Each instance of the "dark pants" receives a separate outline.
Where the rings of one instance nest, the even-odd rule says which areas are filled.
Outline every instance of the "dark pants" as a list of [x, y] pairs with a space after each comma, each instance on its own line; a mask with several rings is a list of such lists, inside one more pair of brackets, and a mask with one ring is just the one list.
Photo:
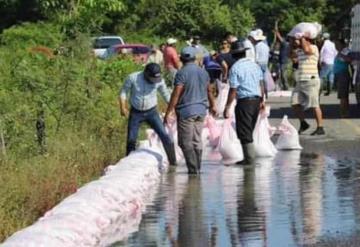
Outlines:
[[253, 133], [259, 113], [260, 109], [260, 98], [246, 98], [244, 99], [238, 99], [237, 104], [235, 109], [236, 125], [236, 129], [237, 135], [240, 140], [241, 144], [245, 145], [253, 142]]
[[288, 64], [280, 64], [280, 76], [281, 88], [284, 90], [288, 90], [288, 74], [287, 72]]
[[173, 141], [169, 135], [167, 134], [164, 126], [162, 121], [159, 116], [156, 107], [146, 111], [141, 111], [131, 108], [128, 124], [127, 148], [127, 155], [132, 151], [136, 149], [136, 142], [138, 135], [138, 133], [141, 123], [145, 122], [149, 124], [151, 128], [153, 128], [156, 133], [159, 137], [163, 145], [168, 157], [170, 164], [175, 165], [176, 161], [174, 145]]
[[178, 139], [179, 145], [183, 151], [186, 162], [187, 167], [190, 174], [195, 174], [199, 172], [201, 168], [202, 145], [202, 141], [201, 136], [203, 128], [204, 122], [204, 117], [200, 116], [196, 116], [185, 119], [178, 119]]

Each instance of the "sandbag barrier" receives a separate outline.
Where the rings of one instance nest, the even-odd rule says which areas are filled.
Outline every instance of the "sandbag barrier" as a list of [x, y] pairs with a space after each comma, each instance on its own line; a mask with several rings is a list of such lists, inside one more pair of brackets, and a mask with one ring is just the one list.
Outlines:
[[49, 211], [34, 224], [26, 228], [15, 233], [4, 242], [0, 247], [56, 247], [107, 246], [126, 237], [132, 232], [137, 231], [146, 203], [150, 201], [149, 195], [156, 191], [156, 186], [160, 180], [160, 174], [161, 170], [165, 170], [167, 165], [160, 150], [149, 148], [137, 150], [121, 160], [115, 165], [107, 168], [104, 175], [98, 180], [87, 184]]
[[[156, 186], [159, 182], [162, 171], [166, 171], [168, 162], [161, 144], [156, 135], [149, 129], [148, 134], [148, 140], [142, 141], [139, 149], [119, 161], [116, 165], [107, 167], [104, 174], [99, 180], [88, 183], [48, 212], [32, 225], [15, 233], [4, 242], [0, 247], [55, 247], [108, 246], [117, 241], [122, 240], [138, 229], [146, 204], [152, 202], [152, 197], [157, 191]], [[216, 120], [208, 115], [205, 120], [205, 127], [202, 134], [202, 138], [204, 150], [203, 155], [204, 160], [216, 162], [220, 164], [229, 164], [243, 160], [242, 147], [235, 133], [234, 118], [223, 120]], [[256, 151], [258, 157], [273, 157], [280, 150], [301, 150], [298, 133], [285, 116], [278, 129], [270, 126], [268, 119], [270, 108], [266, 108], [259, 116], [254, 133], [254, 143]], [[169, 133], [176, 141], [177, 135], [175, 120], [172, 125], [167, 128]], [[276, 131], [280, 135], [274, 146], [270, 138]], [[183, 157], [181, 150], [177, 150], [177, 160], [183, 163]]]

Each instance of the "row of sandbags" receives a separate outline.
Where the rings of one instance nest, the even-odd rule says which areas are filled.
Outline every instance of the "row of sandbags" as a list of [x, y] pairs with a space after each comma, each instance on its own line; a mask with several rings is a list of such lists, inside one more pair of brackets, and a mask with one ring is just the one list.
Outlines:
[[[280, 124], [277, 128], [271, 126], [268, 119], [270, 112], [270, 107], [266, 107], [266, 109], [260, 112], [253, 134], [254, 145], [257, 157], [271, 157], [275, 156], [278, 150], [297, 150], [302, 149], [299, 140], [299, 136], [296, 129], [288, 120], [287, 116], [285, 116]], [[235, 122], [233, 118], [231, 118], [224, 120], [216, 120], [211, 116], [207, 116], [205, 122], [205, 127], [204, 132], [208, 133], [206, 138], [203, 138], [203, 141], [208, 139], [209, 144], [222, 155], [222, 162], [225, 164], [232, 164], [237, 162], [243, 160], [243, 156], [242, 147], [235, 130]], [[278, 134], [278, 138], [275, 144], [272, 142], [271, 138], [274, 134]]]
[[121, 160], [115, 165], [107, 168], [104, 175], [98, 180], [87, 184], [49, 211], [34, 224], [14, 234], [10, 237], [0, 246], [5, 247], [54, 247], [107, 246], [126, 237], [132, 232], [137, 230], [141, 219], [141, 215], [145, 209], [145, 205], [152, 198], [148, 195], [153, 195], [160, 178], [160, 171], [166, 168], [166, 163], [162, 155], [160, 150], [152, 148], [143, 148], [132, 153], [127, 157]]

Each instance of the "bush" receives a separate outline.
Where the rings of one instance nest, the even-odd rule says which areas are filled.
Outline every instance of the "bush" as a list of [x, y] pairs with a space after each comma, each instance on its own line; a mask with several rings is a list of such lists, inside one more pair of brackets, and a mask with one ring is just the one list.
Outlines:
[[[75, 39], [68, 41], [56, 27], [39, 23], [36, 29], [36, 24], [15, 27], [5, 31], [2, 37], [4, 46], [0, 47], [0, 121], [0, 130], [4, 135], [6, 147], [6, 156], [0, 151], [0, 163], [1, 167], [0, 180], [2, 185], [0, 189], [0, 241], [13, 232], [33, 222], [62, 199], [75, 191], [77, 187], [99, 176], [104, 167], [120, 159], [125, 152], [126, 129], [127, 119], [120, 117], [117, 97], [119, 89], [127, 75], [141, 68], [132, 62], [116, 59], [108, 61], [99, 61], [93, 56], [89, 35], [77, 34]], [[46, 33], [53, 37], [46, 40]], [[21, 37], [17, 43], [17, 34]], [[36, 40], [38, 36], [45, 39]]]

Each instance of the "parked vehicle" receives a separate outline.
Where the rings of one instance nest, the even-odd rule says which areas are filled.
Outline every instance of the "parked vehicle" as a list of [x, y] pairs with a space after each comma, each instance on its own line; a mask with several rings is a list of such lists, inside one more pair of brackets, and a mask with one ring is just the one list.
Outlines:
[[132, 58], [136, 63], [145, 64], [147, 61], [151, 52], [151, 50], [149, 46], [142, 44], [127, 44], [123, 45], [116, 45], [109, 47], [101, 58], [104, 59], [108, 59], [115, 56], [121, 56], [126, 57], [128, 56]]
[[116, 45], [120, 45], [125, 44], [121, 36], [101, 36], [94, 39], [94, 52], [96, 57], [102, 57], [107, 49], [112, 46]]

